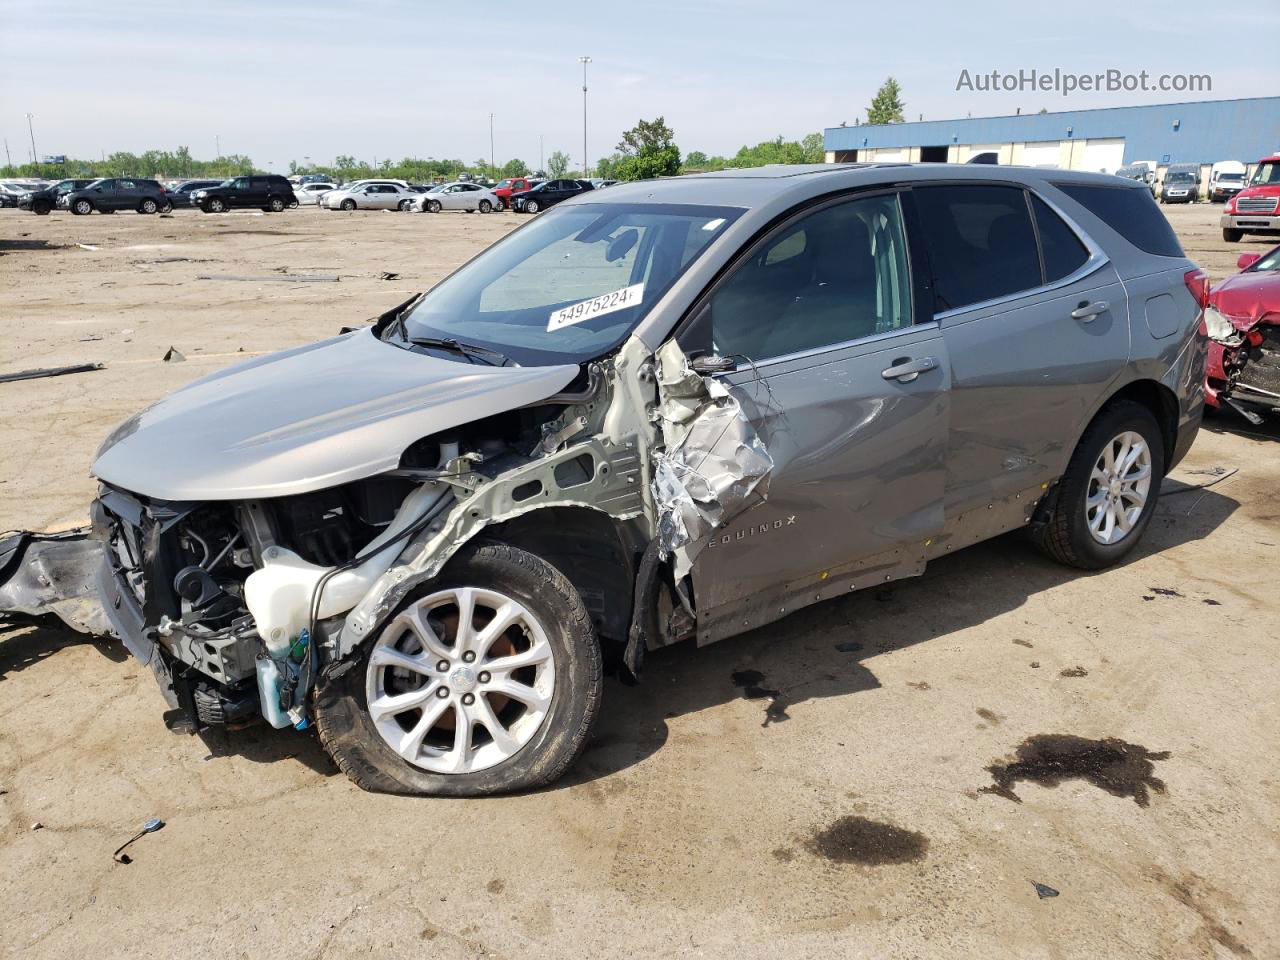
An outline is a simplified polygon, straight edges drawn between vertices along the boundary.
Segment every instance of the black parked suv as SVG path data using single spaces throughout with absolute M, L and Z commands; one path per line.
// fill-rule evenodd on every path
M 32 212 L 39 215 L 47 215 L 56 206 L 63 195 L 86 188 L 95 181 L 91 178 L 64 180 L 41 189 L 29 192 L 21 196 L 17 203 L 18 207 Z
M 536 213 L 553 205 L 580 195 L 584 192 L 594 188 L 590 180 L 557 179 L 543 182 L 529 190 L 511 195 L 511 207 L 518 212 Z
M 58 198 L 58 205 L 69 209 L 77 215 L 86 215 L 96 211 L 104 213 L 114 213 L 119 210 L 133 210 L 144 215 L 171 210 L 172 204 L 163 187 L 155 180 L 139 178 L 107 178 L 94 181 L 84 188 L 67 192 Z
M 182 208 L 193 206 L 192 196 L 195 191 L 218 186 L 224 181 L 215 179 L 199 179 L 185 181 L 170 189 L 168 193 L 175 207 Z
M 207 213 L 220 213 L 235 208 L 257 208 L 269 212 L 281 212 L 287 207 L 297 207 L 297 200 L 290 183 L 285 177 L 278 175 L 252 175 L 232 178 L 215 187 L 197 190 L 192 193 L 191 203 Z

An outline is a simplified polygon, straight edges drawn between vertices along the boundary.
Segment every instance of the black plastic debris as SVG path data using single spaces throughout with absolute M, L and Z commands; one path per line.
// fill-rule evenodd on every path
M 1033 881 L 1033 885 L 1037 894 L 1040 899 L 1044 899 L 1056 897 L 1060 895 L 1059 891 L 1043 883 Z
M 379 279 L 386 281 L 389 281 L 398 279 L 400 275 L 394 272 L 387 272 L 385 271 L 380 273 Z
M 148 834 L 156 832 L 165 826 L 164 821 L 159 818 L 152 818 L 143 825 L 143 829 L 133 836 L 113 852 L 113 860 L 118 863 L 126 865 L 132 863 L 132 858 L 124 850 L 136 841 Z
M 197 276 L 197 280 L 215 280 L 245 282 L 339 282 L 339 275 L 299 275 L 285 274 L 258 276 L 244 275 L 211 274 L 202 274 Z
M 0 382 L 7 382 L 60 376 L 104 369 L 104 364 L 98 363 L 88 363 L 54 368 L 39 368 L 5 374 L 0 374 Z
M 164 362 L 182 362 L 186 360 L 186 356 L 171 345 L 161 359 Z

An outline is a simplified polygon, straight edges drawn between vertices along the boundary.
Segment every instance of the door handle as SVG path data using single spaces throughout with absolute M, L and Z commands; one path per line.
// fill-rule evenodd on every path
M 1071 318 L 1087 323 L 1091 322 L 1100 314 L 1109 310 L 1109 302 L 1102 300 L 1091 302 L 1083 302 L 1075 309 L 1071 313 Z
M 894 360 L 893 365 L 882 371 L 882 377 L 887 380 L 896 380 L 901 383 L 908 383 L 916 379 L 920 373 L 930 371 L 938 366 L 938 360 L 933 357 L 923 357 L 916 359 L 902 357 Z

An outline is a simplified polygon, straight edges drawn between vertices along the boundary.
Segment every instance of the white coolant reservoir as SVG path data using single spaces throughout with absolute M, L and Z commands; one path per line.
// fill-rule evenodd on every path
M 334 568 L 312 564 L 287 548 L 275 545 L 264 552 L 263 565 L 245 580 L 244 601 L 272 658 L 283 659 L 292 643 L 309 624 L 312 600 L 320 580 Z M 389 542 L 427 513 L 449 491 L 445 484 L 427 483 L 407 496 L 391 524 L 361 551 L 362 555 L 377 551 L 359 566 L 340 572 L 327 580 L 319 601 L 317 619 L 326 619 L 351 609 L 361 600 L 378 578 L 387 571 L 404 546 L 403 542 Z M 378 551 L 383 543 L 387 548 Z

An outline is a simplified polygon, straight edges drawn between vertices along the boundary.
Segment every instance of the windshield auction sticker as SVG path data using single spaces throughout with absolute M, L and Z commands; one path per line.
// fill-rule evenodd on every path
M 639 283 L 574 304 L 553 312 L 550 316 L 546 331 L 551 332 L 572 325 L 578 324 L 598 316 L 635 306 L 643 301 L 644 283 Z

